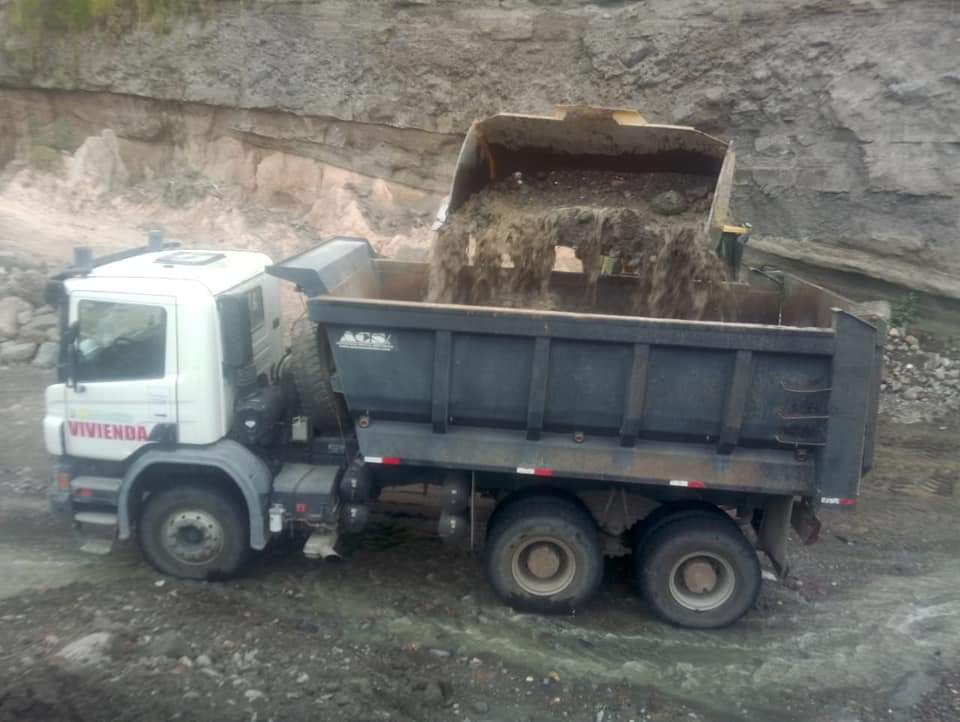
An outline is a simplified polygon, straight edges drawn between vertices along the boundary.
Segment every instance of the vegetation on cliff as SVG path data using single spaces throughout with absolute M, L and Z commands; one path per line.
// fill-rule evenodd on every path
M 147 25 L 159 30 L 168 29 L 171 20 L 186 11 L 192 6 L 201 8 L 204 2 L 195 0 L 11 0 L 8 13 L 10 26 L 32 38 L 48 35 L 82 31 L 93 28 L 119 30 L 132 25 Z

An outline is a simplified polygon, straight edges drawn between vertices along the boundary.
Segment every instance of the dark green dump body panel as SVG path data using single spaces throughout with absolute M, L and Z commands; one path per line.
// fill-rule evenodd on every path
M 532 464 L 541 473 L 642 483 L 699 482 L 733 490 L 850 499 L 857 495 L 874 386 L 879 384 L 875 327 L 844 311 L 833 310 L 831 328 L 668 320 L 635 317 L 444 305 L 379 299 L 376 267 L 365 244 L 346 240 L 333 242 L 280 266 L 275 275 L 293 279 L 287 265 L 294 262 L 300 285 L 309 287 L 309 316 L 324 328 L 336 362 L 339 383 L 352 416 L 364 419 L 357 432 L 362 454 L 371 458 L 397 457 L 404 463 L 459 467 L 455 459 L 469 459 L 468 467 L 515 472 Z M 305 268 L 316 269 L 325 282 L 303 282 Z M 358 275 L 363 275 L 367 294 L 356 294 Z M 669 446 L 670 454 L 655 452 L 657 443 Z M 691 479 L 690 473 L 698 470 L 708 479 Z M 484 463 L 473 452 L 482 447 Z

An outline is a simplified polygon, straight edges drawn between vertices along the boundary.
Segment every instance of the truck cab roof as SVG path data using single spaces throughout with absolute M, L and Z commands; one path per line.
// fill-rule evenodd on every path
M 193 249 L 169 248 L 155 252 L 148 252 L 93 267 L 84 275 L 71 278 L 68 282 L 72 288 L 82 288 L 88 285 L 102 287 L 104 281 L 111 280 L 136 281 L 154 289 L 171 282 L 192 282 L 202 285 L 210 295 L 216 296 L 229 290 L 261 273 L 273 261 L 265 254 L 252 251 L 229 251 L 213 249 Z

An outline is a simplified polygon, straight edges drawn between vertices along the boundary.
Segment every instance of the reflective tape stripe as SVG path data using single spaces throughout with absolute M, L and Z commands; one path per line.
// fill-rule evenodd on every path
M 540 476 L 553 476 L 553 470 L 548 468 L 540 467 L 517 467 L 517 473 L 520 474 Z
M 704 482 L 696 480 L 669 480 L 669 486 L 702 489 L 707 487 Z
M 830 505 L 851 506 L 856 505 L 857 500 L 853 498 L 824 497 L 823 497 L 821 499 L 821 503 Z

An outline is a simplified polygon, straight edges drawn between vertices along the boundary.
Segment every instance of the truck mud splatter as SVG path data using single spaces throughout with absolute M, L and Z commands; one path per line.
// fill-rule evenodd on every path
M 637 282 L 632 307 L 635 314 L 684 319 L 725 318 L 730 315 L 730 303 L 723 283 L 728 280 L 723 262 L 708 250 L 703 228 L 712 197 L 712 178 L 678 173 L 615 173 L 607 171 L 553 170 L 528 175 L 516 173 L 476 193 L 452 215 L 438 233 L 432 251 L 428 300 L 432 302 L 587 311 L 594 303 L 600 274 L 611 271 L 636 276 Z M 582 263 L 585 280 L 584 308 L 567 309 L 549 288 L 558 245 L 573 248 Z

